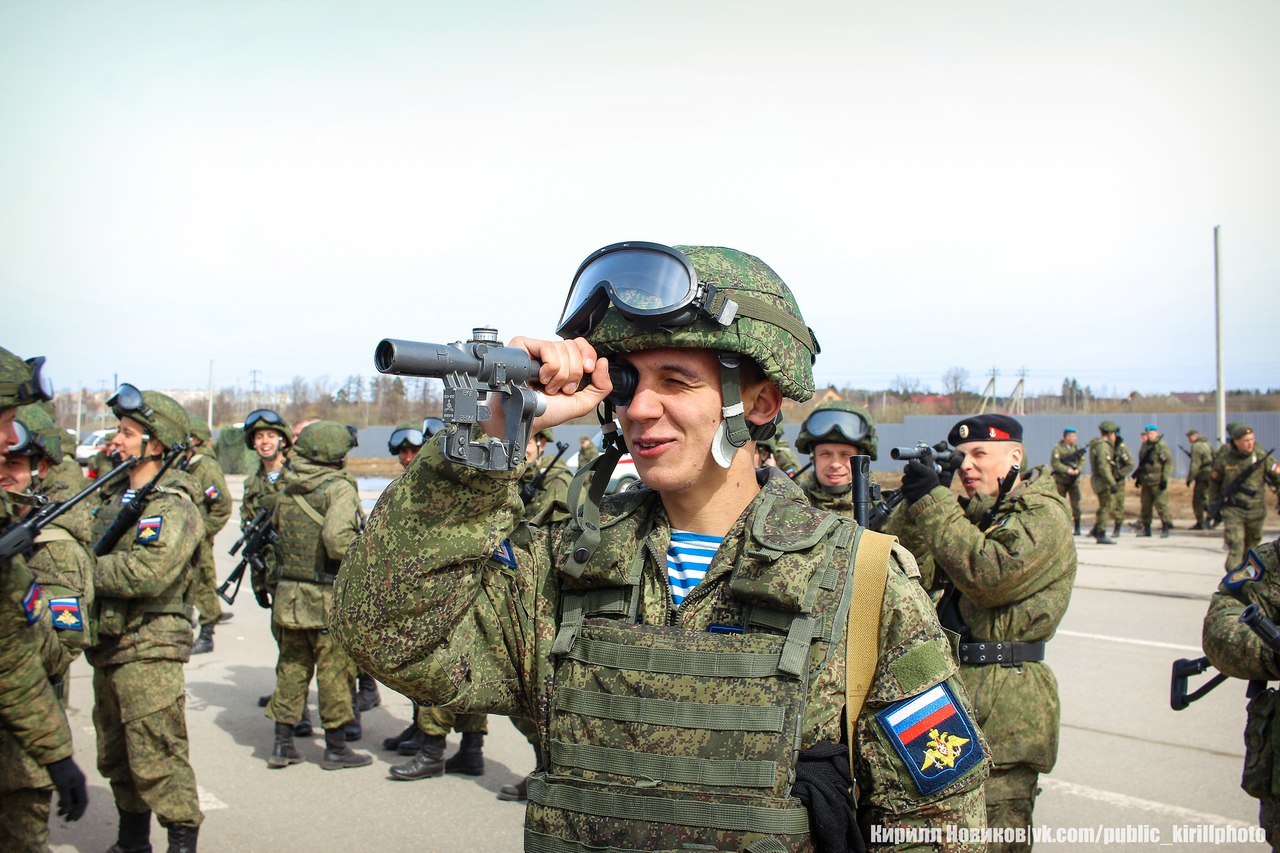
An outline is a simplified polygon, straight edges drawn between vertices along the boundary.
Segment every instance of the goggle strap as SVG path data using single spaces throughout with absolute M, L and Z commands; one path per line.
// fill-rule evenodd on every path
M 738 294 L 735 298 L 738 314 L 783 328 L 811 352 L 816 355 L 819 351 L 818 345 L 809 328 L 794 317 L 763 300 Z

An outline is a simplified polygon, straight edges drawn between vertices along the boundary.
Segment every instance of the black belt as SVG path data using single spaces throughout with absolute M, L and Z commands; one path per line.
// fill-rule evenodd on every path
M 1031 643 L 1004 641 L 965 642 L 959 644 L 959 663 L 971 665 L 986 665 L 999 664 L 1003 666 L 1013 666 L 1027 662 L 1039 662 L 1044 660 L 1046 643 L 1042 642 Z

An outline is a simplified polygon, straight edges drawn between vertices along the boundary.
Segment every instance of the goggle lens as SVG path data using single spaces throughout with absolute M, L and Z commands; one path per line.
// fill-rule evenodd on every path
M 858 414 L 837 410 L 819 410 L 812 413 L 805 422 L 804 428 L 817 442 L 838 432 L 846 441 L 853 443 L 864 441 L 869 435 L 870 427 L 867 421 Z

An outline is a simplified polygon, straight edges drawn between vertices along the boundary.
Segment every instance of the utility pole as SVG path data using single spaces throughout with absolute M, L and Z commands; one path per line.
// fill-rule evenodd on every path
M 249 372 L 251 373 L 252 389 L 253 404 L 255 407 L 259 405 L 258 388 L 258 376 L 260 372 L 258 369 L 253 369 Z
M 79 442 L 82 435 L 82 421 L 83 413 L 84 393 L 83 382 L 78 380 L 79 391 L 77 399 L 76 422 L 76 430 L 77 442 Z
M 999 375 L 999 370 L 994 365 L 989 372 L 989 380 L 983 392 L 982 399 L 978 410 L 976 414 L 980 415 L 985 413 L 986 408 L 989 403 L 994 407 L 996 401 L 995 392 L 995 386 L 996 380 Z
M 1224 443 L 1229 439 L 1225 434 L 1226 414 L 1222 324 L 1219 238 L 1220 234 L 1220 226 L 1215 226 L 1213 232 L 1215 319 L 1216 381 L 1216 430 L 1220 441 Z
M 210 359 L 209 366 L 208 397 L 207 424 L 212 431 L 213 423 L 213 409 L 214 399 L 213 395 L 214 391 L 213 374 L 213 359 Z

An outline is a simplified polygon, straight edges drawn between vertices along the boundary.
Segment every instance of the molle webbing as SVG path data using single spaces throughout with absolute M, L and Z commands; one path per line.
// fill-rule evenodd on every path
M 645 723 L 650 725 L 718 731 L 748 731 L 777 733 L 782 731 L 784 722 L 784 709 L 710 703 L 700 703 L 627 696 L 618 696 L 569 688 L 557 691 L 555 705 L 556 711 L 566 711 L 591 717 L 631 723 Z
M 337 561 L 329 560 L 323 541 L 324 516 L 300 494 L 290 493 L 287 499 L 278 504 L 278 537 L 277 552 L 280 558 L 279 572 L 282 579 L 332 585 L 336 578 Z
M 553 741 L 551 747 L 552 761 L 558 765 L 599 772 L 617 772 L 657 782 L 667 781 L 706 786 L 769 788 L 773 786 L 777 771 L 776 761 L 717 760 L 644 753 L 585 744 L 576 744 Z
M 640 647 L 601 640 L 581 639 L 567 655 L 570 659 L 592 665 L 657 673 L 703 677 L 757 678 L 770 676 L 778 671 L 778 655 L 762 654 L 735 652 L 709 652 L 693 655 L 686 654 L 676 650 Z

